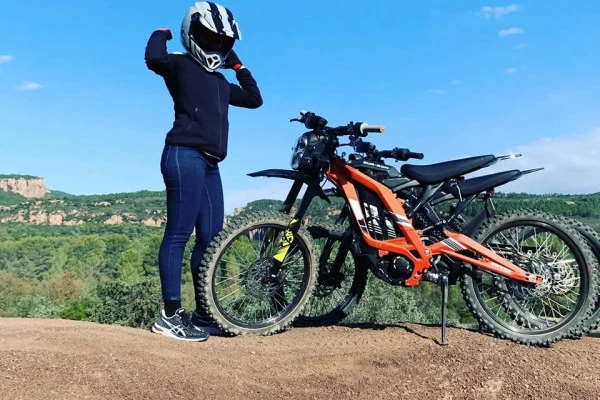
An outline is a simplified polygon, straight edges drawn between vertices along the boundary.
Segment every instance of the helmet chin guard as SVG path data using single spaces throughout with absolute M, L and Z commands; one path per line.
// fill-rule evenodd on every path
M 224 56 L 217 52 L 205 52 L 198 46 L 193 43 L 191 48 L 197 53 L 190 53 L 194 59 L 198 61 L 208 72 L 213 72 L 221 66 L 225 61 L 226 55 Z

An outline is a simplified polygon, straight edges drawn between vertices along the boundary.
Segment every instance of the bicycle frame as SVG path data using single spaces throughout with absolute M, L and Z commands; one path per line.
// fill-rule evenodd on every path
M 414 266 L 411 276 L 404 281 L 406 286 L 418 286 L 426 269 L 430 268 L 432 258 L 441 255 L 446 255 L 452 258 L 509 278 L 533 284 L 541 283 L 542 278 L 526 271 L 478 243 L 464 234 L 444 230 L 448 238 L 426 247 L 421 240 L 421 232 L 413 228 L 412 224 L 403 207 L 404 200 L 398 198 L 392 190 L 347 164 L 336 156 L 332 156 L 329 170 L 324 173 L 332 183 L 337 187 L 349 206 L 350 212 L 360 231 L 361 236 L 366 244 L 378 251 L 380 257 L 391 253 L 401 255 L 410 260 Z M 291 238 L 290 233 L 297 230 L 313 198 L 317 196 L 328 200 L 317 179 L 299 174 L 295 171 L 277 170 L 268 170 L 249 174 L 253 176 L 270 176 L 294 180 L 281 211 L 289 214 L 304 184 L 307 188 L 300 205 L 294 214 L 287 228 L 279 242 L 279 249 L 274 259 L 274 272 L 279 269 L 288 251 Z M 388 211 L 392 214 L 404 237 L 384 240 L 379 240 L 372 237 L 367 228 L 364 215 L 361 208 L 355 183 L 362 185 L 376 193 Z M 422 205 L 431 200 L 441 189 L 441 184 L 434 187 L 426 187 L 416 205 Z M 475 258 L 461 253 L 466 250 L 471 251 L 481 257 Z M 413 213 L 419 208 L 413 208 Z
M 340 188 L 354 218 L 360 229 L 361 236 L 366 244 L 377 250 L 380 256 L 384 256 L 390 253 L 404 256 L 411 261 L 414 267 L 411 275 L 405 282 L 405 286 L 418 286 L 425 270 L 431 266 L 431 258 L 440 255 L 445 255 L 502 276 L 524 282 L 536 284 L 542 282 L 542 277 L 524 270 L 465 235 L 445 230 L 444 232 L 448 238 L 427 247 L 422 243 L 419 232 L 414 228 L 403 207 L 403 200 L 399 199 L 389 188 L 348 165 L 334 155 L 331 159 L 330 167 L 326 174 L 333 184 Z M 359 184 L 373 191 L 379 198 L 387 210 L 392 214 L 404 237 L 384 240 L 379 240 L 372 237 L 367 228 L 364 215 L 362 211 L 355 183 Z M 441 184 L 435 187 L 430 186 L 425 189 L 417 205 L 426 203 L 441 188 Z M 460 252 L 468 250 L 480 256 L 480 258 L 474 258 Z

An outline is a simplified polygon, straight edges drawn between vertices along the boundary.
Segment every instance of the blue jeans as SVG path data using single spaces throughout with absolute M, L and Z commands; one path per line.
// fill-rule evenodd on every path
M 163 300 L 181 300 L 181 284 L 183 257 L 185 248 L 194 228 L 196 229 L 196 238 L 190 262 L 192 274 L 195 282 L 202 258 L 210 242 L 223 229 L 224 212 L 223 191 L 218 164 L 197 150 L 189 147 L 165 145 L 161 159 L 161 169 L 167 193 L 167 222 L 158 257 Z M 197 305 L 199 298 L 195 284 L 194 285 Z

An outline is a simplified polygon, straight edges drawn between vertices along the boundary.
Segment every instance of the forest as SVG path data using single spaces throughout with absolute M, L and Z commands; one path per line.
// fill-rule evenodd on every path
M 142 192 L 87 196 L 76 196 L 55 192 L 42 199 L 26 199 L 16 194 L 0 191 L 0 269 L 0 317 L 33 317 L 74 319 L 146 328 L 155 320 L 162 305 L 158 273 L 157 256 L 164 226 L 147 226 L 140 222 L 149 216 L 165 215 L 163 192 Z M 362 302 L 346 322 L 389 323 L 403 321 L 426 323 L 439 323 L 439 289 L 428 282 L 417 288 L 397 288 L 384 284 L 371 276 Z M 600 194 L 580 195 L 537 195 L 496 193 L 494 202 L 499 210 L 521 208 L 537 209 L 576 218 L 600 230 Z M 338 200 L 329 204 L 322 200 L 315 200 L 309 210 L 309 223 L 332 222 L 341 205 Z M 474 322 L 466 310 L 458 288 L 452 287 L 450 299 L 450 323 L 456 325 L 469 325 Z M 59 212 L 67 216 L 76 214 L 81 223 L 74 225 L 27 222 L 27 216 L 33 212 Z M 186 249 L 183 271 L 183 304 L 189 308 L 193 307 L 192 279 L 189 269 L 189 257 L 193 242 L 193 238 Z M 242 212 L 280 208 L 282 201 L 264 199 L 248 203 Z M 107 224 L 102 222 L 114 215 L 126 216 L 120 224 Z M 466 209 L 465 216 L 472 216 L 481 205 L 476 204 Z M 17 222 L 13 217 L 20 212 L 25 221 Z

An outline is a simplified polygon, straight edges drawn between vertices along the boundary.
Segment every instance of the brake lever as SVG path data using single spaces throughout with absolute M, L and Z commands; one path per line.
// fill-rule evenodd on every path
M 290 122 L 300 122 L 302 123 L 303 121 L 301 119 L 297 118 L 294 118 L 290 119 Z

